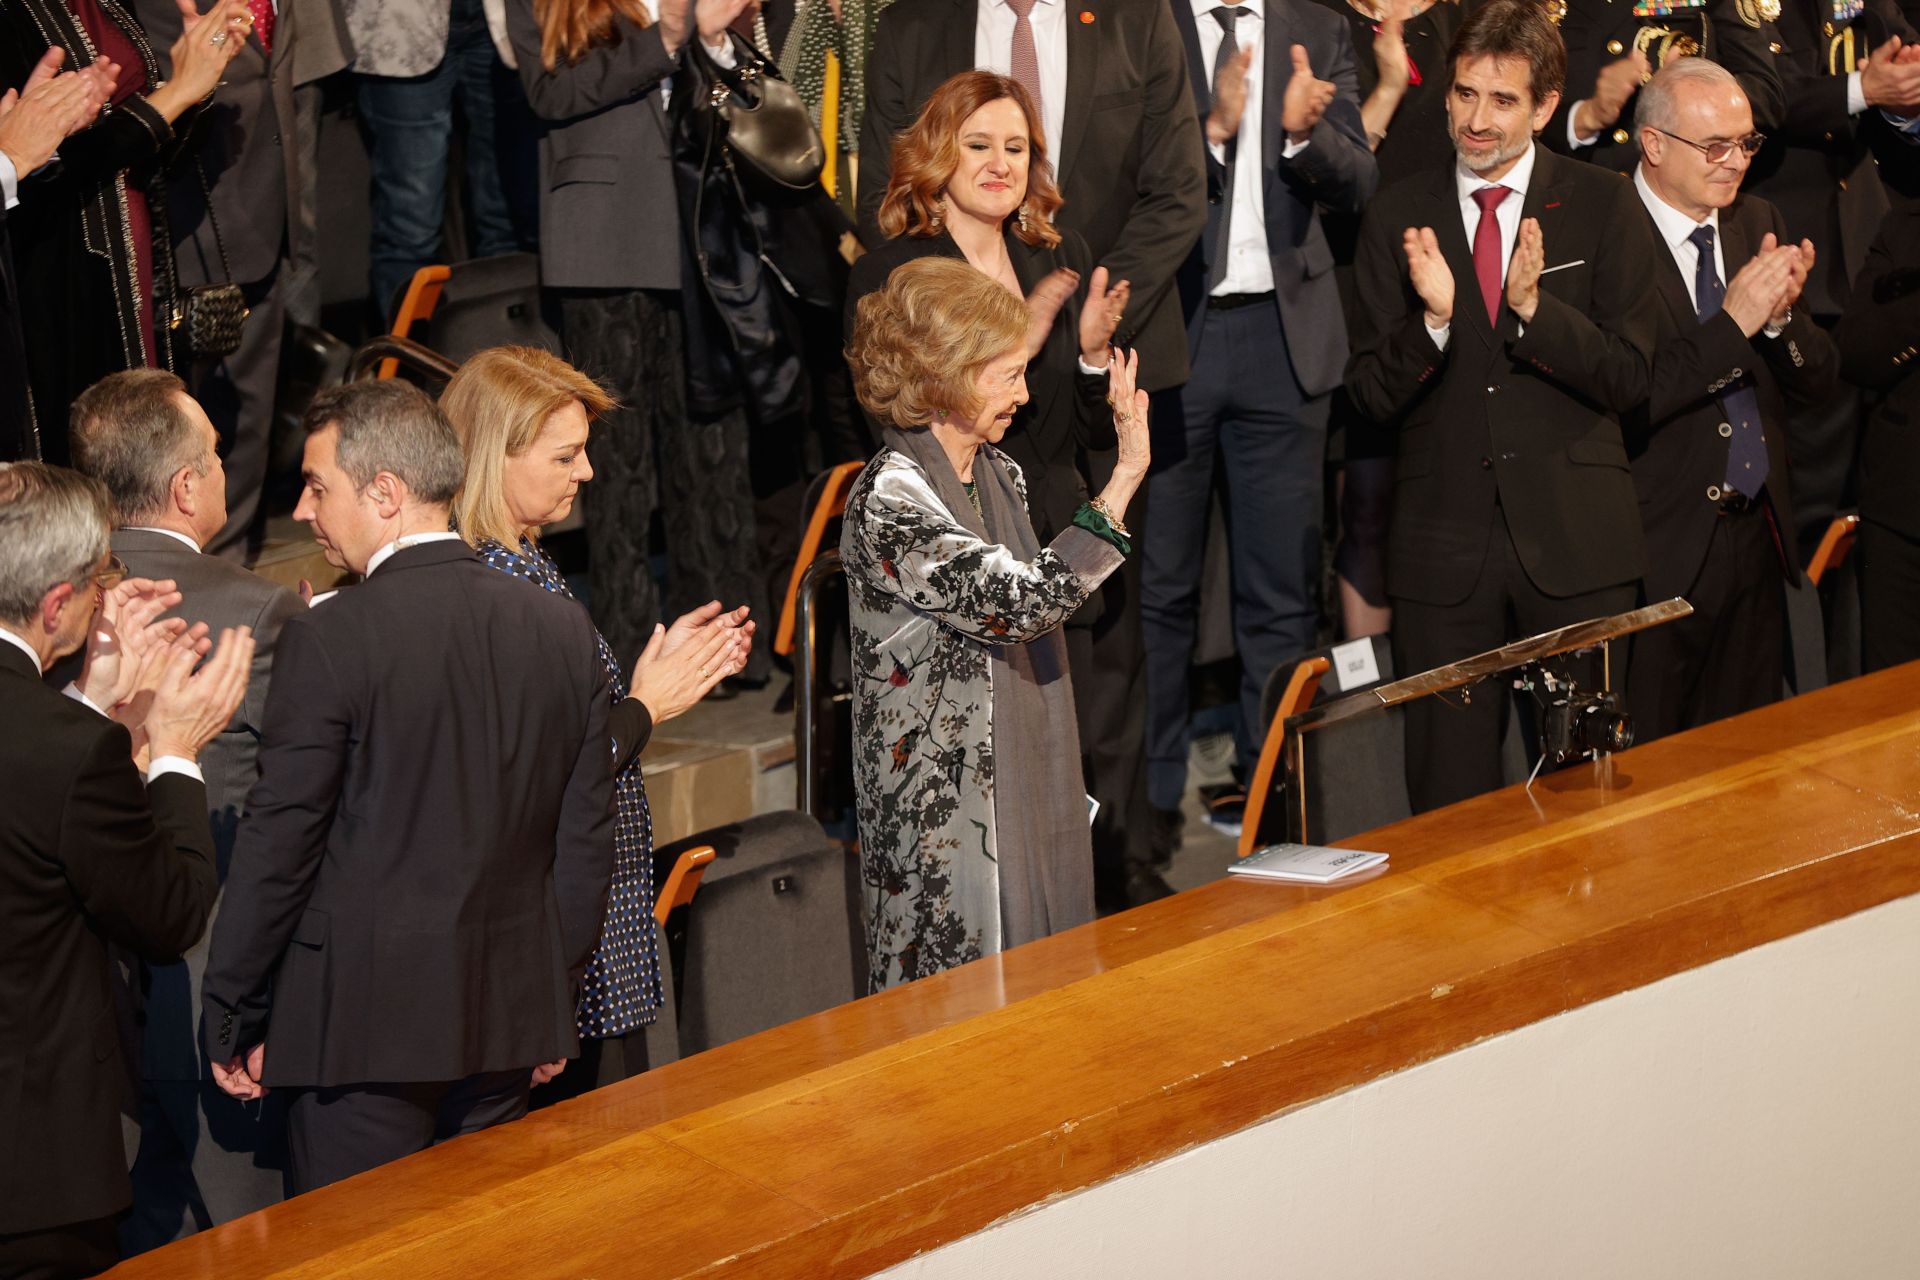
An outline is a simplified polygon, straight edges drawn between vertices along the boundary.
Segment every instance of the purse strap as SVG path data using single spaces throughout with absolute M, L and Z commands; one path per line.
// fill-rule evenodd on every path
M 233 284 L 233 276 L 216 215 L 209 182 L 201 158 L 196 154 L 194 161 L 195 170 L 204 196 L 206 215 L 215 240 L 216 248 L 225 277 L 225 283 Z

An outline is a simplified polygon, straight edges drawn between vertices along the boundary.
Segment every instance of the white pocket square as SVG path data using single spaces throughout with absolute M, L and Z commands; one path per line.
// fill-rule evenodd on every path
M 1540 272 L 1542 276 L 1581 265 L 1585 265 L 1586 260 L 1580 259 L 1558 264 L 1554 266 L 1545 268 Z

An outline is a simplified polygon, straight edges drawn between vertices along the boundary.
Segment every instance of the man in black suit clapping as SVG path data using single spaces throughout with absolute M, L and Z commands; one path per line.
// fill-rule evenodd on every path
M 366 579 L 282 627 L 255 784 L 239 833 L 205 972 L 203 1040 L 218 1083 L 239 1098 L 286 1085 L 292 1189 L 306 1191 L 525 1112 L 530 1083 L 552 1077 L 577 1050 L 574 989 L 599 935 L 614 858 L 606 677 L 585 612 L 487 567 L 448 527 L 448 506 L 464 478 L 460 446 L 441 412 L 415 387 L 391 381 L 354 384 L 321 394 L 308 412 L 300 519 L 309 523 L 329 561 Z
M 1661 301 L 1649 405 L 1627 418 L 1627 434 L 1649 552 L 1646 594 L 1650 602 L 1684 595 L 1695 614 L 1633 638 L 1628 698 L 1641 741 L 1774 702 L 1781 694 L 1786 646 L 1782 588 L 1798 588 L 1801 575 L 1795 558 L 1788 460 L 1789 404 L 1813 405 L 1833 389 L 1839 359 L 1829 338 L 1796 303 L 1816 259 L 1812 241 L 1791 242 L 1779 210 L 1739 189 L 1751 156 L 1760 146 L 1744 90 L 1727 70 L 1703 59 L 1683 59 L 1661 70 L 1640 93 L 1635 124 L 1642 158 L 1634 179 L 1647 224 L 1662 247 L 1651 269 Z
M 1646 398 L 1657 306 L 1647 279 L 1656 250 L 1631 185 L 1614 172 L 1554 155 L 1534 142 L 1561 97 L 1566 56 L 1558 33 L 1535 0 L 1490 0 L 1464 21 L 1451 50 L 1447 110 L 1457 163 L 1383 189 L 1366 212 L 1355 262 L 1359 318 L 1347 387 L 1363 413 L 1400 431 L 1388 563 L 1396 664 L 1407 674 L 1452 662 L 1516 637 L 1631 608 L 1645 561 L 1638 510 L 1619 419 Z M 1408 784 L 1416 810 L 1434 808 L 1499 786 L 1505 699 L 1479 692 L 1462 706 L 1429 697 L 1407 706 Z M 1597 672 L 1577 672 L 1582 684 L 1597 683 Z
M 0 1275 L 80 1276 L 103 1270 L 118 1258 L 113 1219 L 131 1199 L 119 1116 L 131 1093 L 115 1010 L 108 946 L 118 944 L 153 962 L 176 959 L 203 931 L 217 885 L 197 754 L 223 727 L 244 694 L 252 646 L 246 629 L 223 633 L 219 653 L 190 675 L 203 646 L 183 623 L 153 620 L 181 599 L 171 583 L 129 578 L 108 549 L 108 499 L 99 484 L 74 472 L 30 462 L 0 467 L 0 725 L 0 769 L 9 797 L 0 807 L 0 1062 L 0 1152 Z M 43 670 L 90 639 L 84 671 L 65 697 L 42 681 Z M 130 731 L 140 734 L 149 762 L 142 780 Z

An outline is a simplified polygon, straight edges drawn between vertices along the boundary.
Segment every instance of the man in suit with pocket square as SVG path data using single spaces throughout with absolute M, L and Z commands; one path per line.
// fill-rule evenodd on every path
M 1633 182 L 1661 251 L 1652 269 L 1661 306 L 1649 404 L 1625 421 L 1648 546 L 1647 599 L 1687 598 L 1694 614 L 1633 637 L 1628 680 L 1629 702 L 1642 741 L 1774 702 L 1781 693 L 1787 654 L 1783 589 L 1803 589 L 1794 543 L 1789 478 L 1790 405 L 1815 405 L 1835 388 L 1839 354 L 1805 307 L 1796 306 L 1817 259 L 1811 240 L 1793 242 L 1778 209 L 1739 189 L 1752 155 L 1761 146 L 1743 88 L 1725 68 L 1691 58 L 1662 69 L 1640 93 L 1635 122 L 1642 157 Z
M 1658 305 L 1648 281 L 1656 249 L 1631 185 L 1616 173 L 1554 155 L 1535 142 L 1560 100 L 1565 74 L 1565 47 L 1542 7 L 1530 0 L 1491 0 L 1465 20 L 1451 49 L 1447 111 L 1457 162 L 1384 189 L 1366 211 L 1357 256 L 1358 337 L 1347 371 L 1349 392 L 1363 412 L 1400 433 L 1388 559 L 1396 665 L 1408 674 L 1444 665 L 1516 638 L 1633 607 L 1645 563 L 1644 544 L 1620 418 L 1647 398 Z M 1424 698 L 1407 706 L 1408 785 L 1415 810 L 1428 810 L 1499 786 L 1507 700 L 1486 686 L 1469 697 Z M 1584 687 L 1598 684 L 1597 663 L 1575 662 L 1573 673 Z

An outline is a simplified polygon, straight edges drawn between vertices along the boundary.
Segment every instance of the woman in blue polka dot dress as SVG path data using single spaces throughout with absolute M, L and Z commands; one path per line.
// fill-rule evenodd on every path
M 610 718 L 615 776 L 615 866 L 601 939 L 582 980 L 577 1014 L 582 1056 L 551 1089 L 570 1096 L 646 1069 L 644 1028 L 655 1020 L 663 997 L 655 931 L 651 828 L 639 756 L 654 726 L 685 711 L 723 678 L 744 668 L 754 628 L 744 607 L 724 613 L 717 601 L 655 630 L 632 669 L 632 685 L 604 639 L 597 637 L 614 704 Z M 503 347 L 480 352 L 463 364 L 440 400 L 463 443 L 468 463 L 464 488 L 455 505 L 455 524 L 489 564 L 534 586 L 572 598 L 561 573 L 536 542 L 540 527 L 565 517 L 592 469 L 586 452 L 590 423 L 614 404 L 601 386 L 557 357 L 535 348 Z

